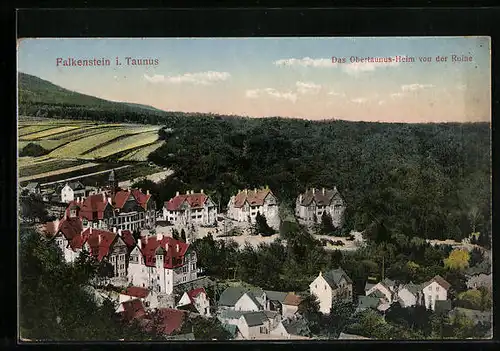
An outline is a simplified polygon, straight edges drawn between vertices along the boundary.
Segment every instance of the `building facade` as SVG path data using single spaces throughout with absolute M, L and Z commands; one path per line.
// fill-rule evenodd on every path
M 312 295 L 316 296 L 320 304 L 320 311 L 324 314 L 329 314 L 334 301 L 339 300 L 348 301 L 352 302 L 353 298 L 353 290 L 352 281 L 342 268 L 332 270 L 324 273 L 320 272 L 318 276 L 310 285 L 310 291 Z
M 171 224 L 185 226 L 193 224 L 207 226 L 212 225 L 216 222 L 217 212 L 217 206 L 209 196 L 202 189 L 199 193 L 195 193 L 192 190 L 182 195 L 177 192 L 175 197 L 166 202 L 165 203 L 163 209 L 163 219 L 170 222 Z
M 422 288 L 423 300 L 423 305 L 428 309 L 435 311 L 436 301 L 443 301 L 447 300 L 448 296 L 448 290 L 451 285 L 445 280 L 441 276 L 437 276 L 427 282 L 422 284 Z
M 245 189 L 239 192 L 235 195 L 231 197 L 227 207 L 227 217 L 238 222 L 247 222 L 253 224 L 258 213 L 266 218 L 268 225 L 274 229 L 279 229 L 280 221 L 279 214 L 278 199 L 268 187 L 264 188 L 251 190 Z
M 344 220 L 344 214 L 346 206 L 345 202 L 336 187 L 329 189 L 324 188 L 320 189 L 312 188 L 299 195 L 296 200 L 296 204 L 295 213 L 298 219 L 308 224 L 320 223 L 323 215 L 325 213 L 331 217 L 333 225 L 338 228 L 342 227 Z
M 131 251 L 129 260 L 128 273 L 127 275 L 129 283 L 135 286 L 148 288 L 155 292 L 168 294 L 172 294 L 174 286 L 197 279 L 197 258 L 196 254 L 190 245 L 178 240 L 158 234 L 157 236 L 150 237 L 144 236 L 138 242 L 136 247 Z

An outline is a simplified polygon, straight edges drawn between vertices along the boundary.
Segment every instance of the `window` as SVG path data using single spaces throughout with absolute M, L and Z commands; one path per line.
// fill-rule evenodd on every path
M 315 288 L 317 289 L 317 284 L 315 284 Z
M 436 286 L 436 291 L 439 292 L 439 286 Z
M 328 289 L 327 288 L 326 284 L 324 287 L 324 290 Z

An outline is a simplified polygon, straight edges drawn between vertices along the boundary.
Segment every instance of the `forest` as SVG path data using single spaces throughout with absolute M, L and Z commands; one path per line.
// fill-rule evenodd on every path
M 180 189 L 205 189 L 223 209 L 231 196 L 240 189 L 268 185 L 284 205 L 292 208 L 299 193 L 310 187 L 337 187 L 347 203 L 346 228 L 360 230 L 376 224 L 395 235 L 416 236 L 426 239 L 462 239 L 477 231 L 491 236 L 491 189 L 490 128 L 487 123 L 465 124 L 395 124 L 337 121 L 317 121 L 277 118 L 258 119 L 244 118 L 217 118 L 206 116 L 179 119 L 172 127 L 174 131 L 164 136 L 166 143 L 148 157 L 155 163 L 175 170 L 175 178 L 167 180 L 162 187 L 169 187 L 170 182 Z M 175 193 L 173 189 L 161 195 L 160 203 Z

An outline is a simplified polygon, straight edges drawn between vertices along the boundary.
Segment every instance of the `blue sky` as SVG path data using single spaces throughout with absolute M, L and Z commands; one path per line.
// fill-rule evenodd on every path
M 210 112 L 245 115 L 258 117 L 277 116 L 317 119 L 332 118 L 353 120 L 405 122 L 490 121 L 490 43 L 488 38 L 469 37 L 437 38 L 307 38 L 147 39 L 22 39 L 18 47 L 18 70 L 35 75 L 72 90 L 112 100 L 133 102 L 151 105 L 161 109 L 191 112 Z M 387 64 L 369 63 L 349 64 L 349 57 L 393 57 L 397 55 L 415 56 L 416 63 Z M 55 65 L 58 57 L 80 59 L 107 58 L 111 60 L 111 66 L 91 67 L 63 67 Z M 451 63 L 433 62 L 438 55 L 451 57 L 451 54 L 473 56 L 473 62 Z M 125 57 L 158 59 L 159 65 L 141 66 L 126 66 Z M 347 64 L 331 64 L 331 56 L 347 58 Z M 417 60 L 421 56 L 431 56 L 433 63 L 421 63 Z M 115 57 L 119 57 L 123 65 L 115 66 Z

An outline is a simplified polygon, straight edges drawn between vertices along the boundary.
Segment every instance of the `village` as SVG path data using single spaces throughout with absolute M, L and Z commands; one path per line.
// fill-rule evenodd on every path
M 210 236 L 218 240 L 234 240 L 240 247 L 271 242 L 279 236 L 280 220 L 279 200 L 268 186 L 251 189 L 242 189 L 232 196 L 224 213 L 219 212 L 220 206 L 202 189 L 177 193 L 158 210 L 149 191 L 119 186 L 115 180 L 115 170 L 110 170 L 107 185 L 99 187 L 87 187 L 78 182 L 70 182 L 59 188 L 56 209 L 52 211 L 56 219 L 40 226 L 39 231 L 59 247 L 66 263 L 73 264 L 83 252 L 110 268 L 87 288 L 101 302 L 108 299 L 115 303 L 117 314 L 127 321 L 135 321 L 147 330 L 160 314 L 161 328 L 166 340 L 194 340 L 193 333 L 179 334 L 185 321 L 191 316 L 218 319 L 235 340 L 296 340 L 319 339 L 310 331 L 308 319 L 302 311 L 308 295 L 315 297 L 320 313 L 326 316 L 336 313 L 333 307 L 340 302 L 355 303 L 355 314 L 370 310 L 382 317 L 397 303 L 399 307 L 423 306 L 431 312 L 440 311 L 451 315 L 462 312 L 478 323 L 491 321 L 491 312 L 453 307 L 449 292 L 453 285 L 438 274 L 422 284 L 415 284 L 411 281 L 399 282 L 386 278 L 366 282 L 364 295 L 356 295 L 352 280 L 342 267 L 318 272 L 316 278 L 309 282 L 309 291 L 271 291 L 243 284 L 235 284 L 214 295 L 208 293 L 216 284 L 197 263 L 200 259 L 192 244 L 195 240 Z M 335 228 L 342 228 L 346 203 L 336 186 L 321 188 L 312 188 L 297 196 L 293 216 L 304 226 L 313 226 L 326 216 Z M 351 235 L 339 237 L 317 236 L 327 250 L 356 250 L 366 244 L 362 233 L 352 231 Z M 467 285 L 469 289 L 491 288 L 491 271 L 477 269 L 469 273 Z M 367 339 L 369 338 L 342 331 L 337 339 Z M 22 191 L 42 195 L 38 184 L 30 184 Z M 256 228 L 269 228 L 269 234 L 256 233 Z M 453 243 L 458 248 L 467 248 L 470 243 Z

